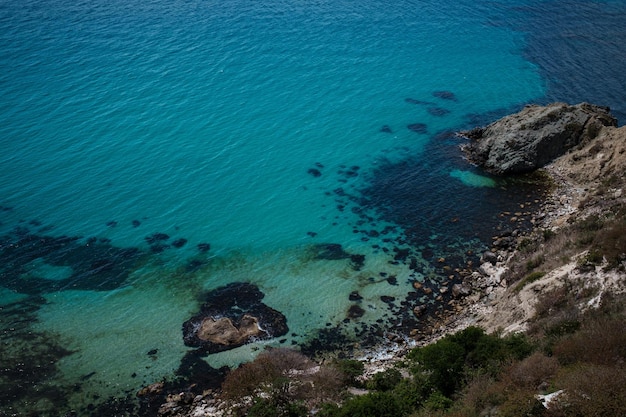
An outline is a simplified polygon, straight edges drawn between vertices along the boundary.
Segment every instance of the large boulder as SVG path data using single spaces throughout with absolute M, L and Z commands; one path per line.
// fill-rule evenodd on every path
M 288 326 L 284 315 L 261 302 L 264 295 L 255 285 L 248 283 L 233 283 L 226 286 L 218 288 L 208 294 L 199 312 L 183 324 L 183 336 L 184 342 L 187 346 L 196 347 L 201 351 L 210 354 L 228 350 L 241 346 L 252 341 L 268 339 L 284 335 L 288 332 Z
M 617 126 L 617 121 L 610 113 L 609 108 L 583 103 L 572 105 L 561 103 L 555 103 L 545 106 L 529 105 L 519 112 L 505 117 L 483 128 L 476 128 L 460 134 L 470 139 L 470 143 L 463 147 L 470 161 L 480 166 L 489 172 L 500 175 L 530 172 L 547 164 L 576 146 L 583 144 L 595 138 L 604 126 Z

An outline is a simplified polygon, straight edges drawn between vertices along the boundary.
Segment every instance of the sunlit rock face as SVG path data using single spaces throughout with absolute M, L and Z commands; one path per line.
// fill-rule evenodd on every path
M 206 300 L 199 312 L 183 324 L 183 335 L 184 341 L 187 346 L 195 347 L 208 354 L 229 350 L 257 340 L 263 340 L 285 335 L 288 331 L 287 320 L 283 314 L 261 302 L 264 295 L 255 285 L 247 283 L 232 283 L 212 291 L 206 296 Z
M 464 149 L 470 160 L 491 173 L 503 175 L 508 174 L 519 174 L 532 171 L 543 166 L 577 146 L 593 140 L 604 126 L 617 126 L 617 121 L 610 113 L 609 108 L 583 103 L 572 106 L 564 103 L 555 103 L 545 106 L 529 105 L 519 112 L 496 121 L 484 128 L 476 128 L 461 134 L 472 140 Z

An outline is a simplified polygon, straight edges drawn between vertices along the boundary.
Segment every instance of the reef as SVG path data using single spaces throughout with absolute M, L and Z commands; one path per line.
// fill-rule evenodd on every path
M 65 290 L 84 290 L 105 291 L 114 289 L 124 285 L 129 274 L 143 254 L 137 247 L 121 248 L 111 245 L 107 240 L 94 238 L 83 239 L 76 236 L 52 236 L 35 233 L 24 227 L 17 227 L 10 233 L 0 237 L 0 272 L 2 276 L 2 286 L 20 293 L 34 295 Z M 54 267 L 68 267 L 69 272 L 67 277 L 60 279 L 48 279 L 33 272 L 35 263 L 41 263 Z

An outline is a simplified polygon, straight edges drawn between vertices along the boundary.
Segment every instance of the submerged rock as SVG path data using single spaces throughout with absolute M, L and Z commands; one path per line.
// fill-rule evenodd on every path
M 183 324 L 183 337 L 185 345 L 198 348 L 203 352 L 210 354 L 229 350 L 243 345 L 255 340 L 263 340 L 285 335 L 288 331 L 287 321 L 284 315 L 261 302 L 264 295 L 255 285 L 248 283 L 232 283 L 226 286 L 218 288 L 207 295 L 205 304 L 201 307 L 201 311 Z
M 315 254 L 315 259 L 322 260 L 339 260 L 344 259 L 351 258 L 351 254 L 344 250 L 341 244 L 331 243 L 322 243 L 311 246 Z
M 484 128 L 478 128 L 461 133 L 472 141 L 463 148 L 470 160 L 493 174 L 517 174 L 530 172 L 545 165 L 578 145 L 583 144 L 595 138 L 603 126 L 617 126 L 617 120 L 609 113 L 609 108 L 583 103 L 572 106 L 564 103 L 555 103 L 545 106 L 529 105 L 519 112 L 501 119 Z
M 429 113 L 434 116 L 438 116 L 439 117 L 444 116 L 450 113 L 450 110 L 444 108 L 438 107 L 429 107 L 428 110 Z
M 422 134 L 426 134 L 427 132 L 427 125 L 423 123 L 413 123 L 413 124 L 406 125 L 408 129 L 414 132 Z
M 457 101 L 457 97 L 456 96 L 453 92 L 447 91 L 434 91 L 432 94 L 433 96 L 441 99 L 453 101 Z

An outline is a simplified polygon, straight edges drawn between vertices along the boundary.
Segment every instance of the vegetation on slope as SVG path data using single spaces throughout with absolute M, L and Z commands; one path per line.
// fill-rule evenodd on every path
M 624 298 L 606 298 L 598 310 L 583 312 L 574 306 L 580 305 L 574 294 L 559 290 L 559 293 L 545 294 L 528 335 L 517 334 L 504 337 L 486 334 L 481 328 L 471 327 L 426 346 L 413 349 L 397 366 L 378 373 L 366 380 L 354 377 L 363 369 L 357 360 L 341 361 L 319 367 L 297 352 L 281 349 L 272 350 L 232 372 L 224 384 L 223 398 L 237 405 L 234 415 L 263 416 L 284 416 L 359 417 L 410 416 L 417 417 L 540 416 L 544 417 L 611 416 L 626 415 L 626 404 L 621 399 L 626 398 L 626 328 Z M 547 408 L 538 400 L 537 395 L 550 393 L 563 390 Z M 348 393 L 350 387 L 361 388 L 357 395 Z

